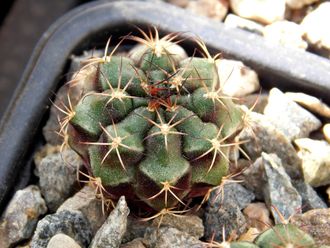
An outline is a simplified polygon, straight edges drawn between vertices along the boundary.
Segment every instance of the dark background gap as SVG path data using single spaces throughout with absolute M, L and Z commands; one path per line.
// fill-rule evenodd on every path
M 32 53 L 33 49 L 41 36 L 55 20 L 73 8 L 83 3 L 89 2 L 92 0 L 64 0 L 66 1 L 51 0 L 47 1 L 43 0 L 2 0 L 0 3 L 0 54 L 1 58 L 0 75 L 0 120 L 8 105 L 25 67 Z

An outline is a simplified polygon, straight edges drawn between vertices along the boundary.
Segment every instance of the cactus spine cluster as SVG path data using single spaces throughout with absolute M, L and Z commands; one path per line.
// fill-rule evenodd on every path
M 115 55 L 114 52 L 119 45 L 108 54 L 108 43 L 103 58 L 90 58 L 73 80 L 72 86 L 78 88 L 81 95 L 80 100 L 74 104 L 70 102 L 66 116 L 61 121 L 61 131 L 65 133 L 66 141 L 84 160 L 88 173 L 88 177 L 97 183 L 100 195 L 113 200 L 124 194 L 128 200 L 157 211 L 169 211 L 179 205 L 185 205 L 188 198 L 204 195 L 211 188 L 220 184 L 223 176 L 227 175 L 229 163 L 228 155 L 230 147 L 238 145 L 233 140 L 242 125 L 242 111 L 231 99 L 222 94 L 217 67 L 218 56 L 212 57 L 203 43 L 197 40 L 197 47 L 205 57 L 188 57 L 184 49 L 175 42 L 178 34 L 171 34 L 160 38 L 157 31 L 148 35 L 140 30 L 143 37 L 131 36 L 125 37 L 140 43 L 130 51 L 128 56 Z

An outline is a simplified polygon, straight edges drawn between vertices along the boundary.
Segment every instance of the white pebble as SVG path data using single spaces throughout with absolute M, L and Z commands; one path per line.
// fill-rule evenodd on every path
M 292 9 L 300 9 L 305 6 L 308 5 L 309 5 L 315 2 L 317 2 L 320 0 L 286 0 L 287 5 Z
M 242 17 L 254 20 L 265 24 L 269 24 L 279 20 L 283 20 L 285 15 L 285 9 L 286 5 L 285 0 L 230 0 L 230 5 L 234 13 Z
M 238 97 L 245 96 L 252 93 L 256 91 L 260 88 L 259 80 L 256 72 L 239 61 L 222 59 L 217 62 L 217 67 L 220 80 L 221 87 L 224 94 L 229 96 Z
M 224 22 L 227 27 L 238 28 L 239 28 L 252 32 L 260 34 L 264 33 L 263 32 L 263 25 L 260 24 L 251 20 L 244 18 L 238 16 L 233 14 L 228 14 L 226 17 Z
M 78 244 L 77 244 L 75 240 L 74 240 L 70 237 L 64 234 L 60 233 L 52 237 L 48 243 L 47 248 L 64 248 L 62 247 L 69 248 L 80 248 L 82 247 Z
M 313 47 L 314 49 L 319 50 L 322 54 L 326 56 L 330 56 L 330 34 L 329 30 L 330 16 L 330 2 L 324 2 L 318 6 L 315 10 L 308 14 L 303 20 L 301 24 L 305 31 L 307 40 Z
M 306 49 L 308 45 L 306 41 L 303 40 L 304 31 L 302 27 L 299 25 L 293 22 L 285 21 L 278 21 L 266 26 L 263 30 L 263 34 L 266 40 L 270 41 L 270 42 L 278 44 L 289 47 L 293 47 L 302 49 Z

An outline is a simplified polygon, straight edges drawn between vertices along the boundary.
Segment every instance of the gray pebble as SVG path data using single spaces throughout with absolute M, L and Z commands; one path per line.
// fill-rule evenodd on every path
M 272 123 L 277 128 L 286 136 L 288 140 L 293 141 L 294 139 L 308 137 L 311 132 L 321 127 L 321 122 L 312 114 L 303 108 L 293 101 L 278 89 L 276 88 L 271 89 L 269 94 L 268 103 L 264 109 L 264 113 Z
M 120 247 L 121 248 L 146 248 L 146 246 L 145 246 L 142 238 L 137 238 L 127 243 L 122 244 Z
M 207 248 L 204 244 L 196 238 L 184 232 L 178 230 L 172 227 L 167 226 L 165 227 L 160 227 L 159 229 L 153 228 L 147 228 L 144 238 L 144 242 L 147 247 L 160 248 Z
M 180 231 L 184 232 L 198 239 L 202 237 L 204 234 L 204 228 L 202 219 L 200 218 L 196 215 L 165 215 L 161 218 L 156 218 L 153 222 L 154 226 L 159 226 L 159 222 L 160 222 L 160 226 L 166 226 L 173 227 Z
M 48 144 L 46 144 L 38 149 L 34 154 L 34 159 L 33 157 L 35 167 L 34 168 L 33 172 L 35 176 L 39 177 L 39 169 L 42 159 L 49 155 L 60 152 L 61 148 L 61 146 L 55 146 Z
M 86 185 L 78 192 L 73 196 L 65 201 L 56 211 L 59 212 L 64 210 L 68 210 L 73 211 L 71 210 L 81 211 L 82 213 L 88 220 L 91 225 L 91 228 L 94 235 L 102 225 L 107 218 L 107 214 L 102 212 L 102 202 L 96 198 L 95 194 L 95 190 L 91 187 Z
M 256 161 L 245 170 L 243 171 L 242 178 L 242 184 L 248 189 L 254 192 L 255 197 L 259 200 L 263 200 L 263 185 L 265 184 L 264 175 L 264 171 L 263 160 L 260 156 Z
M 46 201 L 48 207 L 51 212 L 55 212 L 58 207 L 73 193 L 74 187 L 77 181 L 77 177 L 76 173 L 77 169 L 82 164 L 81 160 L 75 152 L 71 150 L 66 150 L 61 153 L 63 154 L 58 153 L 52 154 L 45 157 L 41 162 L 39 167 L 40 185 L 41 191 Z
M 224 204 L 231 201 L 235 203 L 239 208 L 241 210 L 243 209 L 256 198 L 253 192 L 245 188 L 245 187 L 238 183 L 226 183 L 224 187 L 224 192 L 223 197 L 217 197 L 217 199 L 213 204 L 220 206 L 222 204 Z
M 22 190 L 18 190 L 13 197 L 7 207 L 2 216 L 0 220 L 0 247 L 7 247 L 23 240 L 29 239 L 32 235 L 36 227 L 39 216 L 46 213 L 47 209 L 45 202 L 41 195 L 39 188 L 34 185 L 32 185 Z
M 316 209 L 327 208 L 327 204 L 321 199 L 313 188 L 308 184 L 303 181 L 297 180 L 296 180 L 292 182 L 294 186 L 301 196 L 302 198 L 302 203 L 303 209 L 302 209 L 304 212 L 312 209 Z
M 72 238 L 82 247 L 87 247 L 90 242 L 92 237 L 92 233 L 90 225 L 88 221 L 81 212 L 77 211 L 67 211 L 65 210 L 58 213 L 48 215 L 38 222 L 37 228 L 32 239 L 31 248 L 46 248 L 49 241 L 53 236 L 59 233 L 62 233 Z
M 253 110 L 255 112 L 262 114 L 264 111 L 265 106 L 267 105 L 268 99 L 268 94 L 260 93 L 254 93 L 256 94 L 251 94 L 244 97 L 243 102 L 240 102 L 249 109 Z
M 137 218 L 133 216 L 128 216 L 127 223 L 127 229 L 122 239 L 122 243 L 126 243 L 138 238 L 143 238 L 145 233 L 145 230 L 152 224 L 149 222 L 143 221 L 142 222 L 140 218 Z
M 110 214 L 106 221 L 98 231 L 92 241 L 90 248 L 116 248 L 120 246 L 123 237 L 126 231 L 127 225 L 127 217 L 129 213 L 129 209 L 125 200 L 125 196 L 122 196 L 117 203 L 116 207 Z
M 277 129 L 275 127 L 264 115 L 253 112 L 250 112 L 247 117 L 248 119 L 248 127 L 242 130 L 242 131 L 239 135 L 239 140 L 248 140 L 249 142 L 242 144 L 242 146 L 251 158 L 253 160 L 254 160 L 261 156 L 261 152 L 271 153 L 275 153 L 282 161 L 284 167 L 287 173 L 293 178 L 302 178 L 301 161 L 296 152 L 295 149 L 289 140 L 285 137 L 283 133 Z
M 283 216 L 286 219 L 295 214 L 301 212 L 302 203 L 302 199 L 296 189 L 292 186 L 290 178 L 285 171 L 281 163 L 281 160 L 274 154 L 268 154 L 264 153 L 262 154 L 264 169 L 264 177 L 266 183 L 263 188 L 265 202 L 269 207 L 273 206 L 277 208 L 278 210 Z M 279 216 L 277 212 L 273 209 L 271 209 L 273 215 L 276 223 L 280 223 L 281 221 Z
M 222 233 L 223 227 L 225 230 L 226 238 L 228 238 L 230 234 L 232 234 L 235 232 L 236 235 L 240 235 L 246 231 L 247 227 L 246 219 L 245 218 L 239 207 L 236 203 L 232 201 L 224 202 L 220 205 L 216 204 L 216 205 L 212 204 L 214 201 L 213 197 L 216 197 L 216 195 L 211 195 L 206 208 L 203 219 L 204 221 L 205 233 L 204 237 L 208 240 L 212 239 L 214 234 L 214 241 L 223 241 L 223 237 Z

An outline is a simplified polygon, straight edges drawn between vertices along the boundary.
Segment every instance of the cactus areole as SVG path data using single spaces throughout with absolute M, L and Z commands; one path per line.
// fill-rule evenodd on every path
M 143 38 L 135 36 L 125 37 L 139 43 L 125 57 L 114 54 L 118 44 L 109 55 L 107 44 L 103 58 L 90 58 L 71 81 L 72 87 L 78 89 L 81 95 L 80 100 L 75 103 L 69 100 L 65 117 L 61 121 L 61 132 L 66 138 L 67 143 L 83 158 L 89 173 L 88 177 L 98 184 L 99 193 L 106 198 L 115 200 L 124 194 L 128 201 L 145 204 L 156 211 L 162 211 L 185 205 L 189 198 L 204 195 L 211 188 L 220 184 L 222 179 L 228 172 L 229 162 L 228 155 L 230 147 L 235 146 L 234 138 L 242 125 L 242 113 L 239 107 L 233 103 L 231 98 L 222 94 L 217 67 L 218 56 L 212 57 L 203 42 L 196 40 L 196 47 L 205 57 L 188 57 L 184 49 L 175 42 L 178 34 L 170 34 L 160 39 L 156 28 L 154 34 L 147 34 L 140 30 Z

